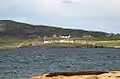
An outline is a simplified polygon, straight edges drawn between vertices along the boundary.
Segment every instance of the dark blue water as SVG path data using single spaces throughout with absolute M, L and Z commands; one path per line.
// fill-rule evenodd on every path
M 22 48 L 20 49 L 0 50 L 0 79 L 28 79 L 34 76 L 38 76 L 43 73 L 55 72 L 60 71 L 75 71 L 92 70 L 120 70 L 120 49 L 109 49 L 105 48 L 101 49 L 102 48 L 96 49 L 93 48 L 89 49 L 71 48 Z

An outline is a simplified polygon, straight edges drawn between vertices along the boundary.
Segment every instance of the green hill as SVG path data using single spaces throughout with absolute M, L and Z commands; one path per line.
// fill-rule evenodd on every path
M 39 25 L 34 25 L 23 23 L 13 21 L 9 20 L 0 20 L 0 36 L 15 36 L 19 37 L 23 36 L 21 37 L 34 36 L 45 36 L 52 37 L 54 33 L 55 34 L 58 36 L 64 34 L 68 34 L 72 36 L 73 37 L 80 37 L 86 35 L 92 35 L 94 37 L 105 37 L 109 34 L 108 33 L 95 31 L 89 31 L 77 29 L 66 29 L 49 26 Z

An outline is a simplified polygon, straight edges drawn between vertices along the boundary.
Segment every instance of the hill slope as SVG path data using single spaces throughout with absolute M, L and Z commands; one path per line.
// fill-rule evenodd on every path
M 17 37 L 22 36 L 52 36 L 54 34 L 59 35 L 57 36 L 64 34 L 69 34 L 73 37 L 80 37 L 84 35 L 91 35 L 95 37 L 102 37 L 107 35 L 108 33 L 103 32 L 91 31 L 82 30 L 74 29 L 65 29 L 53 27 L 41 25 L 32 25 L 24 23 L 17 22 L 9 20 L 0 20 L 0 36 L 19 36 Z

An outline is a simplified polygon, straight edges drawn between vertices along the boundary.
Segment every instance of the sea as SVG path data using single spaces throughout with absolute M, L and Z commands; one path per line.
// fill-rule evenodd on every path
M 79 71 L 105 71 L 120 70 L 120 49 L 108 48 L 52 48 L 32 47 L 30 47 L 28 48 L 7 49 L 1 49 L 0 52 L 0 79 L 30 79 L 31 77 L 38 76 L 42 74 L 50 73 L 52 72 L 56 72 Z

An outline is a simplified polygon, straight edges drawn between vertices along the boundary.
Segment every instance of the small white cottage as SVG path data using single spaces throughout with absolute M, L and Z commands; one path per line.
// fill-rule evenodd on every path
M 61 35 L 58 37 L 63 38 L 70 38 L 72 36 L 68 35 Z

